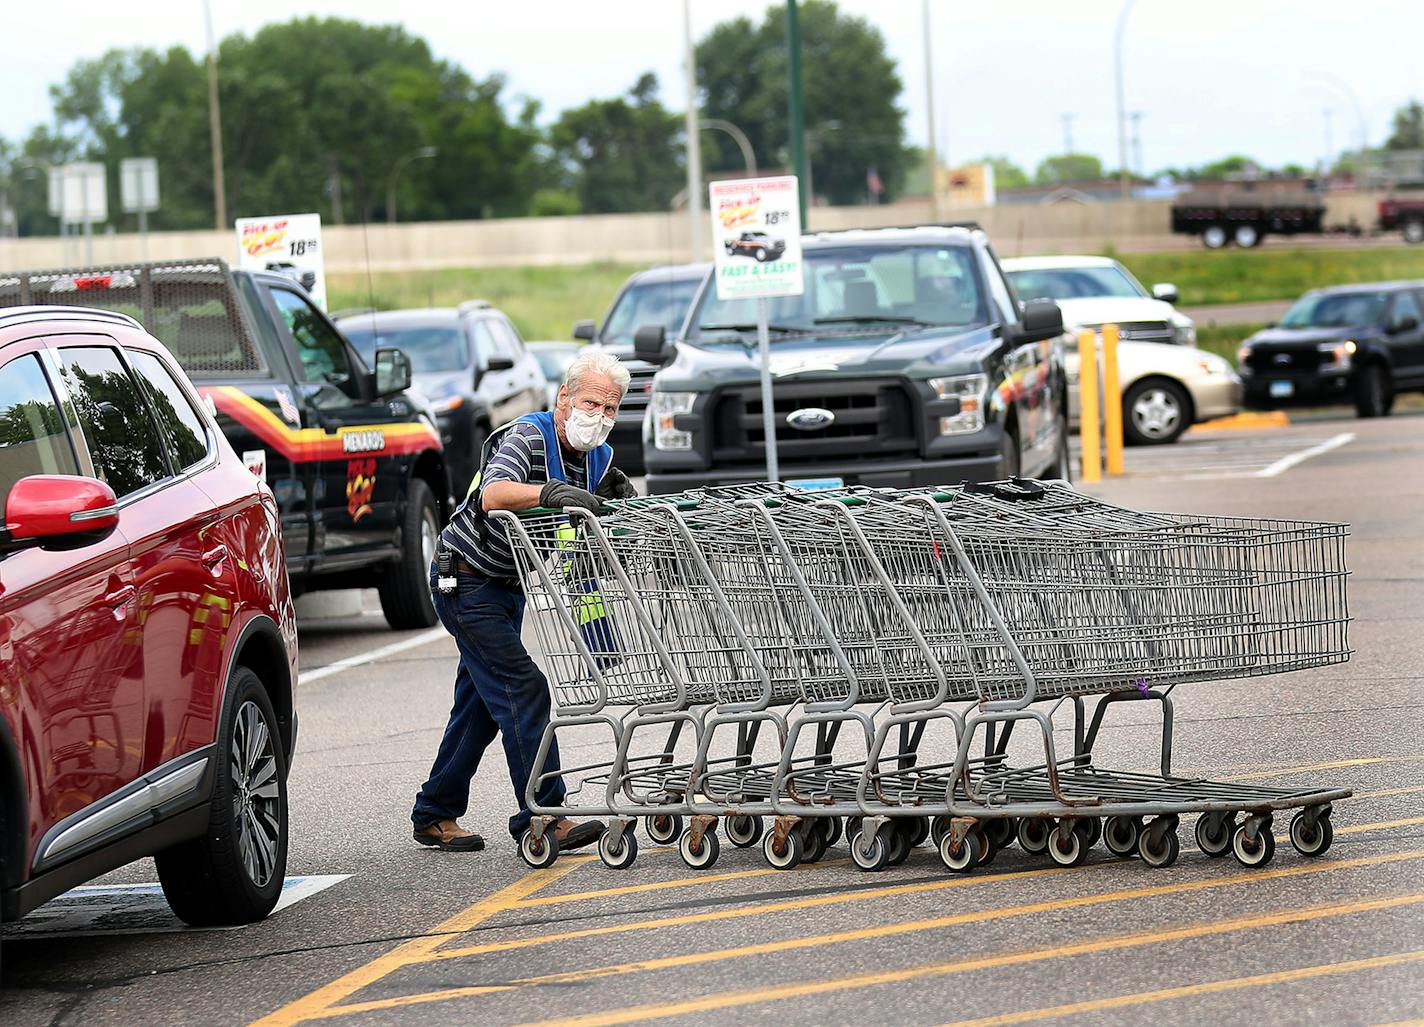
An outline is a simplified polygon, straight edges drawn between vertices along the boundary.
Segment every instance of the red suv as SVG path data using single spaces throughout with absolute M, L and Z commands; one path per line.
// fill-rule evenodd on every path
M 282 888 L 287 848 L 286 772 L 295 739 L 296 631 L 274 494 L 237 457 L 189 382 L 162 346 L 128 316 L 81 308 L 24 307 L 0 310 L 0 715 L 0 919 L 14 919 L 78 883 L 150 854 L 175 914 L 192 925 L 251 922 L 271 912 Z

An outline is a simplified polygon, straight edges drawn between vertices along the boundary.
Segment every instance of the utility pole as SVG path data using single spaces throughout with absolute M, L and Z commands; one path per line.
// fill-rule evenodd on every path
M 1322 110 L 1324 121 L 1325 145 L 1325 158 L 1321 168 L 1324 175 L 1329 175 L 1334 158 L 1334 150 L 1332 128 L 1333 109 L 1327 107 Z
M 789 110 L 789 147 L 793 172 L 798 178 L 800 185 L 798 190 L 802 232 L 809 230 L 807 215 L 809 184 L 807 180 L 804 114 L 801 66 L 801 44 L 797 0 L 786 0 L 786 22 Z
M 1119 165 L 1120 195 L 1122 200 L 1129 199 L 1131 190 L 1128 166 L 1128 153 L 1123 74 L 1122 46 L 1126 20 L 1136 0 L 1124 0 L 1116 26 L 1114 52 L 1117 112 L 1119 141 Z
M 922 0 L 922 14 L 925 58 L 925 71 L 928 136 L 927 156 L 928 160 L 931 220 L 937 224 L 940 220 L 940 207 L 937 183 L 938 156 L 936 143 L 932 62 L 931 21 L 929 0 Z
M 1064 147 L 1063 152 L 1066 154 L 1074 153 L 1072 133 L 1072 123 L 1076 116 L 1074 113 L 1064 113 L 1060 115 L 1063 124 L 1064 142 Z
M 207 64 L 208 78 L 210 137 L 213 171 L 214 215 L 215 229 L 229 229 L 225 197 L 224 164 L 217 73 L 217 56 L 213 36 L 210 0 L 204 0 L 204 12 L 208 50 L 208 60 Z
M 702 202 L 702 166 L 700 146 L 696 68 L 691 23 L 691 0 L 684 0 L 684 25 L 686 102 L 685 123 L 686 147 L 686 186 L 689 219 L 691 260 L 698 261 L 706 259 L 707 253 L 703 243 L 704 221 Z
M 1142 158 L 1140 126 L 1144 111 L 1131 112 L 1129 116 L 1132 124 L 1131 141 L 1133 156 L 1133 167 L 1139 177 L 1145 177 L 1145 171 Z

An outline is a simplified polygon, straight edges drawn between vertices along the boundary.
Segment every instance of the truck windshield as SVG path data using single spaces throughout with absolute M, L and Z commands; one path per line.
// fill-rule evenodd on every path
M 375 367 L 375 352 L 383 347 L 403 350 L 411 361 L 412 370 L 417 373 L 439 372 L 461 370 L 471 364 L 468 342 L 460 328 L 437 326 L 420 326 L 368 328 L 355 328 L 343 325 L 344 333 L 360 354 L 368 367 Z
M 637 329 L 646 325 L 661 325 L 669 337 L 675 336 L 680 329 L 702 280 L 694 278 L 674 281 L 644 281 L 625 289 L 619 296 L 607 317 L 600 333 L 600 341 L 606 344 L 618 344 L 631 345 Z
M 1040 299 L 1062 300 L 1095 297 L 1132 298 L 1146 297 L 1147 293 L 1121 268 L 1113 266 L 1005 270 L 1007 275 L 1020 298 L 1025 300 Z
M 971 327 L 987 324 L 986 305 L 970 246 L 882 245 L 808 249 L 804 253 L 804 294 L 768 300 L 768 320 L 777 335 L 879 333 L 895 325 Z M 711 287 L 698 312 L 695 336 L 701 343 L 738 342 L 747 331 L 754 331 L 757 320 L 756 299 L 719 300 Z
M 1279 323 L 1283 328 L 1335 328 L 1377 324 L 1382 317 L 1388 294 L 1376 292 L 1358 292 L 1308 295 L 1300 299 L 1288 310 Z

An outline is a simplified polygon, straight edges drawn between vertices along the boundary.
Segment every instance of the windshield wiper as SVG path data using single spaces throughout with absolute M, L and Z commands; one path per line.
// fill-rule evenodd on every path
M 816 318 L 813 322 L 818 325 L 835 324 L 900 324 L 913 325 L 919 327 L 941 327 L 938 323 L 924 321 L 911 317 L 892 315 L 847 315 L 834 317 Z
M 740 323 L 736 324 L 698 325 L 699 332 L 718 331 L 734 331 L 741 332 L 757 330 L 758 326 L 754 323 Z M 768 324 L 768 331 L 783 334 L 805 334 L 812 330 L 807 326 Z

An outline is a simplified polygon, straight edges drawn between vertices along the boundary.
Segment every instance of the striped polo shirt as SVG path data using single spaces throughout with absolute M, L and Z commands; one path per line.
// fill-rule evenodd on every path
M 535 424 L 516 421 L 500 438 L 481 474 L 480 483 L 455 513 L 442 533 L 442 539 L 469 564 L 487 577 L 502 579 L 517 579 L 517 570 L 505 524 L 484 514 L 481 506 L 483 490 L 492 483 L 504 481 L 540 485 L 547 483 L 549 477 L 544 435 Z M 560 455 L 567 484 L 582 488 L 587 488 L 587 455 L 564 449 Z

